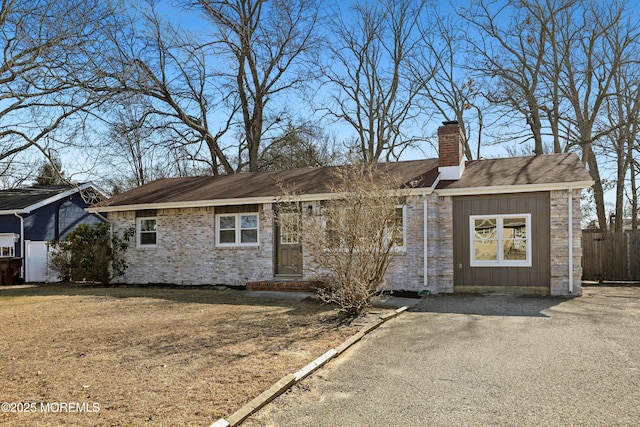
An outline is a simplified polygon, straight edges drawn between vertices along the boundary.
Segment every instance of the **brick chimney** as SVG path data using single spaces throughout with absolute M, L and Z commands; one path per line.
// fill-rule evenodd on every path
M 438 128 L 439 156 L 439 160 L 438 169 L 442 180 L 456 180 L 460 179 L 465 168 L 464 153 L 463 144 L 464 140 L 464 136 L 457 121 L 443 122 L 443 126 Z

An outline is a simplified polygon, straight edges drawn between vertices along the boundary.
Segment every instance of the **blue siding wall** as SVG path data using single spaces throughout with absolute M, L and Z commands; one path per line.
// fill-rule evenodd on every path
M 20 219 L 13 215 L 2 215 L 0 218 L 0 233 L 13 233 L 20 234 Z
M 62 240 L 79 225 L 85 223 L 90 224 L 104 222 L 97 216 L 84 211 L 87 205 L 78 193 L 71 196 L 42 207 L 29 214 L 23 214 L 25 240 L 39 241 Z M 0 220 L 0 233 L 13 233 L 20 234 L 20 219 L 13 215 L 1 215 Z M 15 247 L 15 256 L 21 256 L 22 243 L 18 242 Z
M 25 219 L 25 240 L 39 241 L 60 240 L 80 224 L 85 223 L 91 224 L 101 222 L 103 222 L 100 218 L 92 214 L 85 212 L 84 209 L 87 205 L 78 193 L 69 197 L 40 208 L 28 215 L 24 215 Z
M 2 215 L 0 218 L 0 233 L 11 233 L 20 234 L 20 219 L 13 215 Z M 21 256 L 21 245 L 18 243 L 16 243 L 14 248 L 16 256 Z

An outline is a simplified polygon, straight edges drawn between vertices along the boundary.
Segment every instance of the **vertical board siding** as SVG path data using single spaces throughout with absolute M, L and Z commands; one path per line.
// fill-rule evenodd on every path
M 511 194 L 486 196 L 467 196 L 455 197 L 453 204 L 454 236 L 454 286 L 550 286 L 550 197 L 547 191 L 515 195 Z M 470 236 L 469 215 L 527 214 L 531 213 L 531 230 L 528 238 L 532 239 L 532 267 L 470 267 Z
M 598 281 L 640 281 L 640 232 L 605 233 L 584 231 L 582 236 L 583 254 L 582 262 L 583 272 L 583 280 Z

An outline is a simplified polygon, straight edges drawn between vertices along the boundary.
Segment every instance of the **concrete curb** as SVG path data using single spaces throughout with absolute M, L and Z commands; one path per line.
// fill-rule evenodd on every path
M 208 427 L 235 427 L 242 423 L 249 416 L 263 407 L 292 386 L 317 370 L 332 359 L 338 356 L 360 340 L 367 334 L 374 330 L 387 321 L 397 316 L 408 309 L 408 306 L 404 306 L 397 309 L 392 312 L 378 317 L 378 320 L 371 324 L 364 327 L 357 333 L 345 341 L 339 346 L 328 351 L 295 373 L 287 375 L 277 382 L 272 387 L 265 391 L 231 415 L 227 419 L 221 418 Z

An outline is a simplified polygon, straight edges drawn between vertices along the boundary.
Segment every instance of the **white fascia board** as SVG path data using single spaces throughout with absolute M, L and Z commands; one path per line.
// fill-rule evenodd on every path
M 0 210 L 0 215 L 9 215 L 22 214 L 26 213 L 24 209 L 18 209 L 16 210 Z
M 64 192 L 48 198 L 32 205 L 25 207 L 22 211 L 17 213 L 30 213 L 35 210 L 47 205 L 55 202 L 64 198 L 72 195 L 88 188 L 92 188 L 99 192 L 102 196 L 106 198 L 105 193 L 93 184 L 89 182 L 75 187 L 68 190 Z
M 91 182 L 88 182 L 78 187 L 80 190 L 84 190 L 90 188 L 92 188 L 97 192 L 105 199 L 109 198 L 108 194 L 101 188 L 97 186 Z
M 595 181 L 580 181 L 578 182 L 550 183 L 544 184 L 511 185 L 507 186 L 491 186 L 448 189 L 439 189 L 434 191 L 440 196 L 480 195 L 489 194 L 522 193 L 528 192 L 551 191 L 556 190 L 581 189 L 591 187 Z

